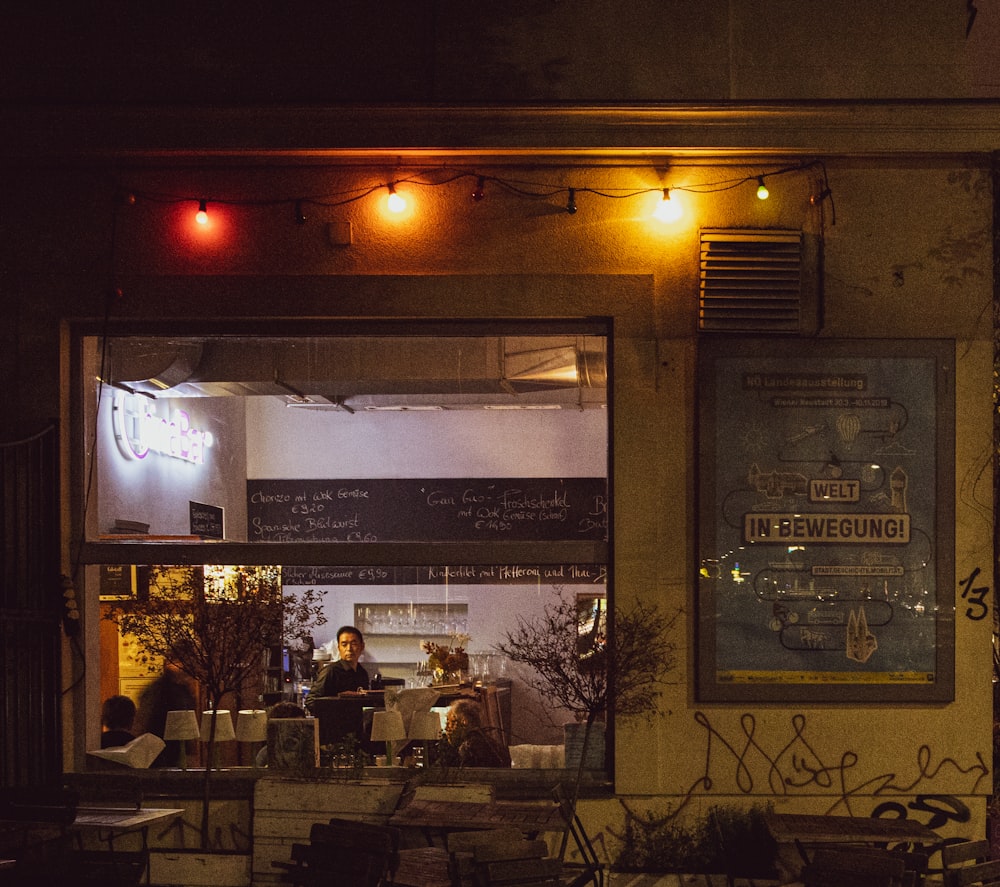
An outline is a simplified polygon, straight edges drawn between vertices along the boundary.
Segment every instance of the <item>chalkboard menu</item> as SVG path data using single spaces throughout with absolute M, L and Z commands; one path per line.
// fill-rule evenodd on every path
M 607 540 L 607 482 L 605 478 L 456 478 L 447 479 L 389 479 L 349 480 L 269 479 L 247 481 L 248 541 L 288 542 L 299 541 L 362 543 L 369 542 L 534 541 Z
M 191 534 L 204 538 L 219 539 L 224 539 L 224 509 L 220 507 L 196 502 L 189 500 L 190 530 Z
M 471 584 L 500 585 L 566 584 L 586 585 L 603 584 L 606 580 L 606 567 L 599 564 L 492 564 L 486 565 L 379 567 L 357 566 L 283 566 L 282 571 L 283 586 L 398 585 L 467 585 Z

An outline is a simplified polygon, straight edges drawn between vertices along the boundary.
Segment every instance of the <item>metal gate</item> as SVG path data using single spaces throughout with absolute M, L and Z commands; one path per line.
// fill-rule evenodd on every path
M 59 572 L 58 526 L 58 435 L 55 425 L 32 437 L 0 445 L 0 546 L 3 552 L 0 564 L 0 715 L 0 786 L 47 785 L 59 780 L 62 770 L 60 714 L 60 631 L 63 603 Z

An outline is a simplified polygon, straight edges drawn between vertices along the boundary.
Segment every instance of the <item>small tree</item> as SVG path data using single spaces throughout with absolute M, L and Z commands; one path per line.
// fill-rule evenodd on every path
M 528 686 L 567 710 L 586 726 L 574 787 L 572 803 L 576 804 L 592 726 L 610 712 L 618 716 L 652 719 L 659 694 L 675 664 L 675 645 L 669 636 L 678 614 L 666 615 L 654 604 L 638 601 L 628 607 L 614 609 L 610 636 L 600 630 L 587 632 L 587 624 L 592 617 L 581 610 L 574 595 L 566 595 L 561 587 L 555 587 L 555 601 L 546 606 L 542 615 L 530 618 L 518 617 L 516 629 L 508 632 L 496 649 L 511 660 L 526 666 L 524 677 Z
M 151 670 L 160 662 L 173 664 L 201 686 L 213 716 L 226 693 L 240 693 L 260 676 L 265 651 L 287 639 L 299 638 L 326 621 L 321 609 L 322 594 L 311 589 L 300 595 L 282 595 L 279 567 L 230 567 L 207 581 L 202 567 L 151 567 L 148 598 L 112 607 L 106 617 L 118 623 L 121 632 L 133 635 Z M 206 749 L 201 830 L 202 847 L 208 849 L 210 785 L 215 745 L 215 720 L 214 716 Z

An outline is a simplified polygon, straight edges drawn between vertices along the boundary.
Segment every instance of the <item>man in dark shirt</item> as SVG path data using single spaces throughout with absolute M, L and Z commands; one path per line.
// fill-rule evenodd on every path
M 325 664 L 312 684 L 307 698 L 312 699 L 318 697 L 335 696 L 343 692 L 369 688 L 369 675 L 359 660 L 365 646 L 362 632 L 353 626 L 342 626 L 337 633 L 337 640 L 339 659 Z

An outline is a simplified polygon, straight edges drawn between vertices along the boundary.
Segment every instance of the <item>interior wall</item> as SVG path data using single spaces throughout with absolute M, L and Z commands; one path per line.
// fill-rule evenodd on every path
M 606 477 L 608 462 L 608 412 L 602 409 L 568 410 L 389 412 L 374 413 L 289 409 L 277 398 L 258 397 L 247 401 L 248 477 L 289 479 L 300 478 Z M 355 623 L 354 604 L 465 604 L 470 653 L 490 653 L 519 616 L 530 619 L 539 616 L 558 591 L 556 584 L 539 580 L 528 585 L 438 584 L 427 586 L 315 586 L 324 593 L 324 624 L 312 632 L 315 646 L 334 646 L 337 627 Z M 563 742 L 561 725 L 570 717 L 552 710 L 525 683 L 519 670 L 512 666 L 512 743 L 551 744 Z M 364 661 L 370 672 L 415 681 L 414 665 L 427 657 L 419 645 L 425 636 L 397 636 L 367 632 Z
M 420 412 L 347 412 L 287 409 L 278 398 L 251 398 L 247 403 L 247 426 L 253 430 L 247 441 L 247 476 L 251 478 L 297 478 L 576 477 L 603 477 L 607 475 L 607 411 L 600 409 L 577 410 L 467 410 Z
M 241 398 L 160 398 L 152 402 L 144 398 L 132 398 L 140 409 L 148 409 L 164 424 L 175 419 L 177 410 L 185 412 L 192 428 L 211 433 L 213 444 L 204 448 L 203 462 L 196 463 L 151 450 L 142 458 L 128 458 L 117 444 L 112 392 L 108 390 L 101 400 L 95 435 L 97 465 L 94 501 L 97 505 L 96 534 L 115 534 L 115 520 L 125 520 L 148 524 L 150 534 L 181 536 L 191 534 L 190 501 L 223 508 L 226 538 L 239 541 L 246 539 L 246 431 L 245 404 Z

